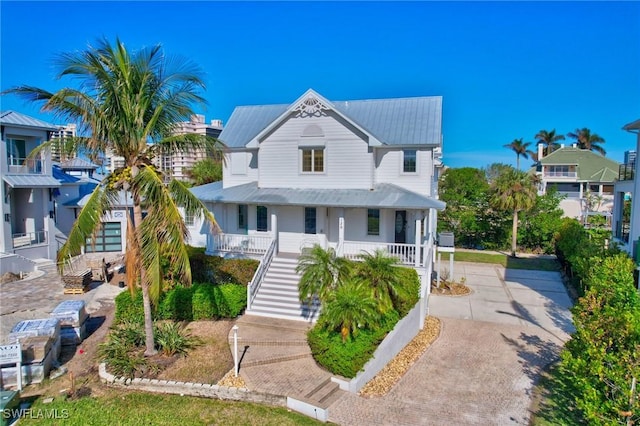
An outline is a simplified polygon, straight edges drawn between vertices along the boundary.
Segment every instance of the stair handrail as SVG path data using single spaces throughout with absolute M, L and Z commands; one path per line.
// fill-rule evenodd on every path
M 276 240 L 273 238 L 265 254 L 262 258 L 259 265 L 254 274 L 251 281 L 247 284 L 247 310 L 251 309 L 252 303 L 257 293 L 275 254 Z

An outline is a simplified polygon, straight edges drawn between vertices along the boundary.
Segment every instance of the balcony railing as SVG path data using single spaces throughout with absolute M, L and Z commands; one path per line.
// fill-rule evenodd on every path
M 619 181 L 633 180 L 634 179 L 635 171 L 635 162 L 631 162 L 633 163 L 628 163 L 619 165 L 619 169 L 618 178 Z
M 567 178 L 576 178 L 578 173 L 574 171 L 572 172 L 549 171 L 545 171 L 543 175 L 544 175 L 544 177 Z
M 580 197 L 580 192 L 578 191 L 557 191 L 557 194 L 560 195 L 564 196 L 568 199 L 579 199 Z
M 13 248 L 20 248 L 40 244 L 47 243 L 47 231 L 39 231 L 37 232 L 23 233 L 19 233 L 13 234 Z
M 26 158 L 9 157 L 7 160 L 8 164 L 8 172 L 12 174 L 42 174 L 44 171 L 44 162 L 42 159 Z
M 423 266 L 422 258 L 417 258 L 418 264 L 416 265 L 416 248 L 415 244 L 387 243 L 374 243 L 366 242 L 344 241 L 343 249 L 343 257 L 353 260 L 358 260 L 363 253 L 369 253 L 371 254 L 380 249 L 385 251 L 391 255 L 397 257 L 403 265 L 409 266 Z
M 269 236 L 230 234 L 215 234 L 213 237 L 213 250 L 217 252 L 228 253 L 237 253 L 251 255 L 264 255 L 268 250 L 273 239 Z
M 625 243 L 629 243 L 630 225 L 630 223 L 626 222 L 618 222 L 614 233 L 614 237 L 624 242 Z

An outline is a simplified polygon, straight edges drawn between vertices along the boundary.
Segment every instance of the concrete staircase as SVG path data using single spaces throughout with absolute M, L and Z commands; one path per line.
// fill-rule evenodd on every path
M 320 308 L 319 301 L 315 300 L 310 306 L 301 303 L 299 299 L 298 286 L 300 275 L 295 272 L 298 260 L 295 256 L 278 255 L 274 257 L 250 309 L 246 313 L 252 315 L 293 320 L 313 322 L 317 320 Z

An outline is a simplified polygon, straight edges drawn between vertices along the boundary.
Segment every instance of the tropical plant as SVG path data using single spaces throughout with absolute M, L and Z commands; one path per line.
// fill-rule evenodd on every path
M 303 248 L 296 267 L 296 272 L 301 274 L 299 285 L 299 296 L 301 301 L 308 303 L 312 301 L 314 296 L 317 296 L 323 304 L 326 302 L 331 294 L 350 273 L 350 264 L 348 260 L 337 256 L 336 252 L 333 248 L 323 249 L 320 245 L 316 244 L 311 247 L 307 247 Z
M 373 297 L 377 304 L 380 313 L 384 314 L 389 310 L 397 307 L 402 296 L 406 296 L 402 281 L 398 271 L 399 267 L 399 262 L 398 258 L 391 256 L 383 249 L 377 249 L 372 253 L 365 252 L 359 256 L 362 262 L 357 265 L 355 276 L 371 289 Z
M 520 170 L 519 163 L 521 155 L 525 159 L 529 159 L 529 155 L 535 155 L 535 153 L 529 149 L 531 142 L 523 142 L 523 138 L 518 139 L 514 139 L 511 143 L 504 145 L 504 147 L 510 149 L 515 152 L 517 159 L 517 169 Z
M 543 144 L 546 149 L 546 156 L 556 150 L 560 146 L 558 141 L 565 139 L 565 135 L 557 134 L 555 129 L 548 131 L 543 129 L 538 132 L 535 136 L 537 143 Z
M 378 311 L 378 304 L 372 295 L 371 291 L 362 280 L 349 279 L 336 289 L 328 298 L 322 313 L 321 324 L 331 329 L 340 330 L 343 343 L 352 335 L 356 335 L 360 326 L 375 329 L 380 318 Z
M 194 185 L 202 185 L 222 180 L 222 161 L 209 158 L 196 162 L 191 169 L 186 172 L 188 176 Z
M 518 216 L 518 212 L 528 210 L 533 207 L 537 196 L 537 191 L 533 176 L 518 170 L 512 169 L 503 173 L 496 179 L 492 185 L 492 203 L 496 208 L 513 212 L 512 233 L 511 256 L 516 257 L 517 242 Z
M 185 328 L 184 323 L 180 323 L 169 321 L 156 324 L 155 334 L 156 332 L 156 341 L 162 353 L 167 356 L 172 356 L 176 354 L 183 356 L 187 354 L 189 350 L 201 343 L 199 339 L 191 335 Z
M 578 148 L 587 150 L 594 151 L 604 156 L 606 153 L 605 149 L 601 145 L 605 143 L 605 140 L 601 137 L 595 133 L 591 133 L 590 129 L 586 128 L 577 129 L 573 132 L 567 134 L 568 137 L 575 140 Z
M 125 166 L 114 171 L 94 190 L 70 231 L 68 239 L 58 252 L 58 260 L 80 253 L 81 249 L 95 234 L 105 213 L 112 209 L 122 189 L 131 194 L 133 215 L 128 217 L 126 260 L 127 281 L 132 290 L 138 283 L 142 288 L 147 356 L 156 354 L 152 321 L 152 306 L 159 300 L 163 277 L 161 254 L 167 254 L 176 277 L 186 284 L 191 283 L 191 272 L 184 242 L 188 232 L 177 206 L 182 206 L 186 214 L 205 218 L 213 227 L 217 226 L 214 217 L 196 197 L 181 183 L 174 180 L 165 186 L 162 174 L 151 165 L 154 157 L 178 150 L 215 148 L 217 144 L 201 135 L 173 135 L 175 123 L 186 120 L 194 113 L 192 105 L 205 103 L 198 91 L 205 89 L 200 70 L 189 61 L 165 57 L 160 45 L 130 53 L 118 38 L 113 46 L 105 38 L 85 50 L 61 55 L 57 64 L 60 68 L 59 78 L 71 77 L 79 81 L 79 88 L 63 88 L 54 93 L 31 86 L 20 86 L 7 91 L 31 101 L 44 103 L 42 109 L 78 123 L 90 136 L 79 138 L 79 145 L 89 153 L 108 152 L 123 157 Z
M 600 425 L 621 424 L 636 424 L 640 419 L 640 403 L 635 384 L 640 377 L 640 297 L 634 284 L 633 273 L 635 269 L 634 263 L 625 253 L 598 259 L 592 263 L 586 278 L 587 292 L 573 309 L 573 314 L 576 330 L 562 352 L 560 370 L 570 384 L 568 388 L 575 404 L 588 424 Z

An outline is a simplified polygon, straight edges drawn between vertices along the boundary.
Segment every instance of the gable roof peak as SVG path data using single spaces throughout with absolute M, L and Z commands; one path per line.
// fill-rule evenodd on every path
M 334 109 L 333 104 L 325 98 L 312 89 L 310 87 L 304 94 L 291 104 L 289 108 L 290 111 L 297 111 L 303 116 L 319 116 L 325 111 Z

